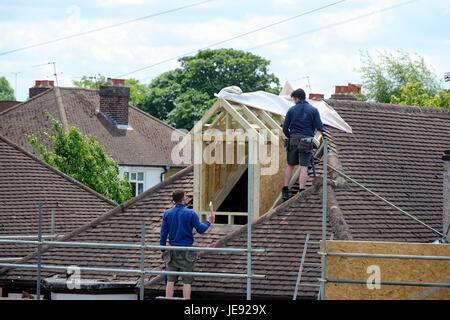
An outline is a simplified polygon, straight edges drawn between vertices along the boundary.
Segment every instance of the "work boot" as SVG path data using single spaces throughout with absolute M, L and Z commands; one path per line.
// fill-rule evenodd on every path
M 284 187 L 282 191 L 282 196 L 283 202 L 284 202 L 290 199 L 289 187 L 288 189 L 288 187 Z

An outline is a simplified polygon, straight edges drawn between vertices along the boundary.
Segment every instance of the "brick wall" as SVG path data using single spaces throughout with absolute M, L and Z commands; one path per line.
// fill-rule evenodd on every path
M 100 111 L 110 117 L 116 124 L 121 125 L 128 125 L 128 119 L 129 115 L 128 111 L 130 91 L 129 87 L 119 86 L 102 86 L 99 91 L 100 95 Z

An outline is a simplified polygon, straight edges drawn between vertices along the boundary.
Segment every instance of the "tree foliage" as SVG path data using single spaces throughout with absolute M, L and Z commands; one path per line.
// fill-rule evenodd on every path
M 420 83 L 416 82 L 412 82 L 406 84 L 400 88 L 398 94 L 391 96 L 391 102 L 397 104 L 402 104 L 414 106 L 423 106 L 443 108 L 450 108 L 450 93 L 445 90 L 441 90 L 435 95 L 431 95 L 427 92 L 421 88 Z
M 198 91 L 194 89 L 188 89 L 185 93 L 181 94 L 178 98 L 175 99 L 174 104 L 175 106 L 167 116 L 167 121 L 170 125 L 175 126 L 179 128 L 192 128 L 195 124 L 211 106 L 214 100 L 206 93 Z
M 397 54 L 385 53 L 380 53 L 376 59 L 372 57 L 369 53 L 363 53 L 362 58 L 363 66 L 360 70 L 363 81 L 363 88 L 365 96 L 370 100 L 383 103 L 392 103 L 421 106 L 442 107 L 449 107 L 449 93 L 442 89 L 436 76 L 433 72 L 426 64 L 423 58 L 419 56 L 413 56 L 400 50 Z
M 278 78 L 268 70 L 270 61 L 251 53 L 233 49 L 219 49 L 215 50 L 204 50 L 193 56 L 180 58 L 181 67 L 162 74 L 150 82 L 148 94 L 138 106 L 145 111 L 179 128 L 191 129 L 194 123 L 200 119 L 205 110 L 209 108 L 214 97 L 214 93 L 218 93 L 223 88 L 228 86 L 237 85 L 244 91 L 254 91 L 261 90 L 276 93 L 280 90 Z
M 132 78 L 125 80 L 125 85 L 130 88 L 130 103 L 135 106 L 141 104 L 148 90 L 148 86 L 139 82 L 138 80 Z M 94 77 L 83 76 L 80 80 L 73 81 L 73 84 L 77 87 L 98 90 L 102 86 L 107 84 L 107 79 L 104 75 L 98 74 Z
M 16 99 L 14 95 L 14 91 L 6 78 L 2 76 L 1 78 L 0 76 L 0 101 L 15 101 Z
M 106 85 L 107 80 L 106 77 L 100 74 L 95 75 L 97 76 L 84 76 L 79 80 L 74 80 L 73 83 L 76 87 L 98 90 L 102 85 Z
M 116 162 L 107 155 L 100 144 L 91 136 L 83 135 L 76 127 L 70 127 L 66 133 L 63 127 L 59 121 L 52 119 L 53 134 L 49 136 L 52 146 L 49 151 L 40 140 L 34 135 L 29 136 L 29 141 L 38 155 L 47 163 L 64 173 L 108 198 L 120 203 L 124 202 L 132 197 L 130 184 L 126 181 L 119 179 L 119 168 Z

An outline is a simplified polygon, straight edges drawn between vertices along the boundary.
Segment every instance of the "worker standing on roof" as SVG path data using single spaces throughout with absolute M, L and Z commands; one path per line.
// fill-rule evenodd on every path
M 202 234 L 206 232 L 214 222 L 215 218 L 215 214 L 212 210 L 207 220 L 203 225 L 200 221 L 198 215 L 194 210 L 186 208 L 187 198 L 184 191 L 174 191 L 172 197 L 175 206 L 165 211 L 162 221 L 160 235 L 160 245 L 165 247 L 168 236 L 170 246 L 178 246 L 189 247 L 193 245 L 194 240 L 193 233 L 193 229 Z M 191 251 L 177 251 L 169 250 L 163 252 L 162 257 L 166 264 L 166 271 L 189 272 L 193 272 L 195 263 L 197 256 L 195 252 Z M 183 298 L 189 300 L 191 295 L 191 285 L 193 280 L 193 276 L 182 276 L 183 284 Z M 179 276 L 168 275 L 167 279 L 166 292 L 167 299 L 173 297 L 174 291 L 174 286 Z
M 314 143 L 313 142 L 316 130 L 323 131 L 323 124 L 318 110 L 311 105 L 306 100 L 306 95 L 304 89 L 299 89 L 294 91 L 291 95 L 296 105 L 289 109 L 285 118 L 283 129 L 284 134 L 287 139 L 287 153 L 288 167 L 286 168 L 284 186 L 282 193 L 283 200 L 286 201 L 290 198 L 289 185 L 296 165 L 301 165 L 299 182 L 300 188 L 300 193 L 305 190 L 308 177 L 308 169 L 312 159 Z

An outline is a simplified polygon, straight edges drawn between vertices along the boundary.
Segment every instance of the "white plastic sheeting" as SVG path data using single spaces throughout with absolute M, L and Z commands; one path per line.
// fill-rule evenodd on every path
M 293 103 L 284 98 L 267 92 L 261 91 L 246 93 L 239 93 L 241 90 L 237 87 L 229 87 L 221 90 L 216 96 L 217 97 L 228 101 L 246 105 L 252 107 L 267 111 L 277 115 L 285 116 L 287 112 L 293 105 Z M 317 108 L 321 116 L 322 121 L 324 124 L 348 133 L 352 133 L 352 129 L 333 108 L 324 101 L 317 101 L 309 100 L 308 102 L 316 108 Z

